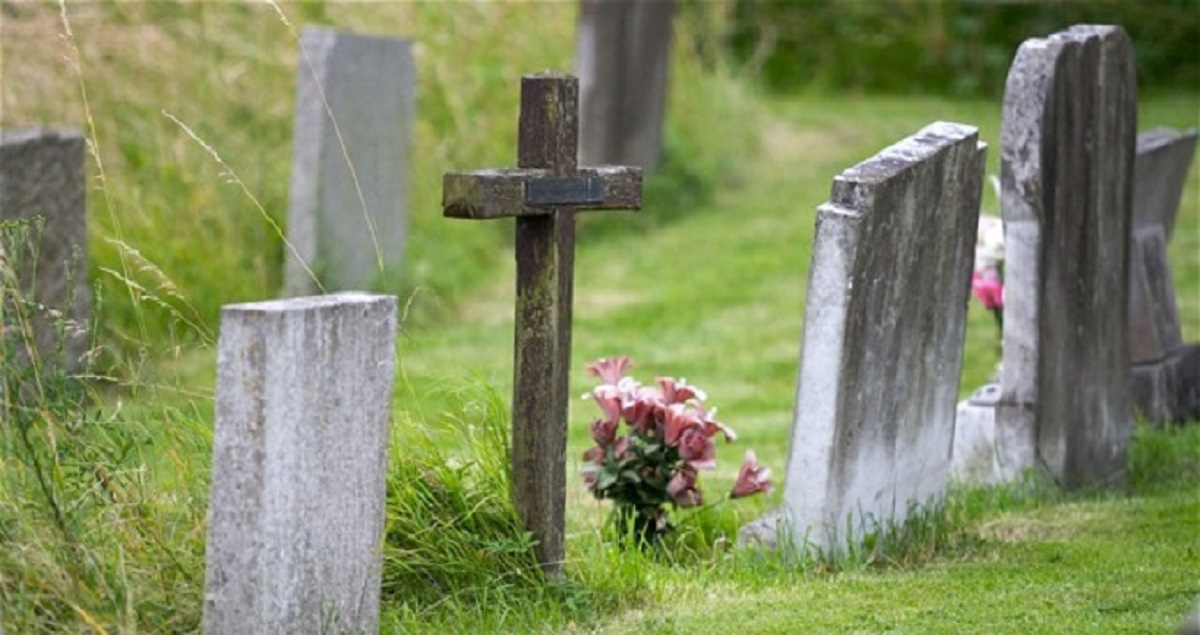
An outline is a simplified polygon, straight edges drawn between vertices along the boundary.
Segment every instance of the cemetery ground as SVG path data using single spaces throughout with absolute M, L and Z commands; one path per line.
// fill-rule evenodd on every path
M 718 448 L 718 470 L 701 477 L 710 502 L 728 489 L 743 451 L 749 447 L 779 476 L 786 456 L 815 207 L 827 198 L 831 176 L 935 119 L 975 124 L 989 145 L 988 174 L 998 174 L 999 101 L 950 101 L 936 98 L 808 95 L 787 99 L 760 97 L 728 76 L 705 77 L 695 68 L 677 69 L 667 166 L 647 183 L 646 207 L 638 214 L 581 215 L 576 268 L 566 577 L 557 583 L 539 580 L 506 498 L 506 425 L 512 365 L 512 256 L 508 232 L 441 220 L 435 195 L 440 170 L 511 163 L 516 112 L 511 70 L 494 63 L 483 96 L 456 97 L 446 85 L 424 92 L 421 141 L 451 129 L 454 141 L 482 136 L 466 151 L 439 144 L 430 165 L 415 165 L 411 261 L 420 283 L 404 283 L 389 487 L 383 623 L 384 632 L 727 632 L 890 631 L 913 632 L 1163 632 L 1172 629 L 1200 592 L 1200 426 L 1139 431 L 1130 453 L 1129 484 L 1121 490 L 1067 495 L 1051 484 L 1034 482 L 992 490 L 957 489 L 940 515 L 916 521 L 903 533 L 837 562 L 799 561 L 733 549 L 736 528 L 778 502 L 779 495 L 720 504 L 701 514 L 682 513 L 679 534 L 661 554 L 616 549 L 603 542 L 601 524 L 608 505 L 590 500 L 577 476 L 594 406 L 577 398 L 591 386 L 582 364 L 599 356 L 632 355 L 637 377 L 682 376 L 702 387 L 740 438 Z M 164 276 L 134 303 L 128 290 L 99 297 L 129 326 L 116 389 L 98 383 L 91 403 L 68 394 L 44 404 L 42 428 L 29 438 L 6 428 L 0 474 L 0 624 L 12 632 L 160 632 L 197 630 L 203 584 L 203 539 L 211 454 L 216 321 L 212 306 L 270 295 L 267 258 L 219 238 L 245 231 L 269 243 L 272 230 L 235 183 L 168 120 L 146 135 L 122 135 L 101 112 L 100 151 L 120 153 L 93 197 L 92 212 L 126 219 L 126 239 L 103 245 L 144 275 Z M 247 133 L 234 115 L 195 133 L 218 149 L 250 136 L 278 145 L 224 157 L 246 188 L 276 214 L 287 170 L 286 103 L 264 129 Z M 1200 337 L 1200 169 L 1194 163 L 1171 251 L 1186 341 Z M 998 357 L 996 324 L 972 299 L 961 384 L 965 392 L 991 377 Z M 1196 126 L 1197 94 L 1147 96 L 1139 104 L 1139 128 Z M 172 203 L 198 210 L 188 229 L 214 225 L 217 233 L 187 234 L 149 211 Z M 179 317 L 174 330 L 153 325 L 158 300 Z M 157 162 L 156 176 L 138 182 L 119 173 Z M 439 224 L 437 245 L 421 244 L 420 230 Z M 174 98 L 140 94 L 155 113 Z M 999 212 L 995 195 L 985 187 L 983 212 Z M 238 210 L 235 220 L 202 211 L 216 206 Z M 211 248 L 196 248 L 197 236 L 210 236 Z
M 433 473 L 468 492 L 455 508 L 413 515 L 402 506 L 389 508 L 390 532 L 412 532 L 427 561 L 405 566 L 403 549 L 385 552 L 385 623 L 459 631 L 478 624 L 493 630 L 592 628 L 616 632 L 719 632 L 730 627 L 781 633 L 796 628 L 949 632 L 996 627 L 1072 632 L 1171 627 L 1200 590 L 1194 573 L 1200 565 L 1200 435 L 1196 426 L 1173 432 L 1142 430 L 1131 458 L 1133 484 L 1124 492 L 1069 497 L 1048 485 L 956 493 L 942 518 L 917 524 L 918 534 L 874 553 L 856 553 L 843 563 L 793 563 L 733 550 L 720 540 L 776 500 L 746 500 L 719 506 L 667 556 L 659 558 L 605 548 L 598 529 L 605 507 L 590 500 L 575 477 L 592 406 L 576 398 L 572 408 L 567 583 L 544 586 L 509 572 L 500 578 L 505 550 L 519 551 L 521 542 L 499 507 L 511 352 L 511 256 L 499 253 L 493 278 L 454 302 L 453 319 L 408 318 L 401 331 L 391 500 L 421 501 L 416 483 Z M 710 497 L 728 488 L 742 450 L 754 447 L 763 463 L 780 473 L 786 449 L 813 203 L 823 199 L 830 173 L 915 128 L 934 111 L 945 119 L 982 122 L 984 138 L 995 139 L 997 114 L 992 104 L 904 98 L 811 98 L 763 105 L 762 148 L 741 158 L 735 178 L 661 220 L 654 211 L 670 202 L 659 196 L 640 214 L 580 223 L 574 366 L 599 356 L 626 353 L 637 358 L 636 375 L 679 374 L 706 388 L 723 416 L 741 435 L 735 444 L 719 447 L 720 470 L 704 478 Z M 206 473 L 211 447 L 212 348 L 198 345 L 172 362 L 156 363 L 142 385 L 105 395 L 112 420 L 134 428 L 95 443 L 137 443 L 130 457 L 111 459 L 126 477 L 98 518 L 82 524 L 75 548 L 50 535 L 5 552 L 1 575 L 8 623 L 48 625 L 43 610 L 70 601 L 52 624 L 106 624 L 111 631 L 190 629 L 198 618 Z M 1193 240 L 1193 252 L 1173 251 L 1189 337 L 1196 337 L 1196 293 L 1197 182 L 1191 179 L 1177 241 Z M 963 387 L 985 380 L 995 364 L 995 328 L 989 316 L 972 303 Z M 1142 117 L 1169 125 L 1188 125 L 1190 97 L 1149 100 Z M 405 585 L 430 574 L 481 585 L 436 599 Z M 6 518 L 6 530 L 30 539 L 46 521 L 35 513 Z M 441 514 L 462 514 L 463 532 L 448 538 L 423 529 Z M 121 562 L 93 562 L 75 580 L 67 554 L 51 551 L 72 548 Z M 476 476 L 433 466 L 443 458 L 462 469 L 474 456 L 486 467 Z M 572 394 L 585 393 L 589 380 L 575 368 Z M 983 207 L 995 209 L 990 192 Z

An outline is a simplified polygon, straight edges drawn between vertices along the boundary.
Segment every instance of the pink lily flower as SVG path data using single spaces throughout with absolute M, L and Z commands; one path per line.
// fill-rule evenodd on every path
M 685 465 L 671 479 L 667 487 L 667 492 L 678 507 L 685 508 L 697 506 L 702 503 L 701 493 L 695 488 L 697 472 L 689 466 Z
M 621 393 L 618 388 L 612 385 L 604 384 L 594 388 L 591 395 L 604 412 L 605 420 L 611 421 L 614 428 L 614 430 L 622 414 L 622 407 L 623 401 Z
M 615 443 L 618 424 L 618 420 L 614 419 L 598 419 L 591 425 L 591 434 L 598 447 L 603 448 L 607 448 Z
M 672 447 L 679 444 L 685 432 L 701 424 L 694 413 L 687 411 L 682 404 L 672 404 L 663 410 L 663 439 L 665 444 Z
M 692 399 L 702 402 L 706 399 L 706 395 L 703 391 L 696 387 L 687 385 L 685 380 L 681 379 L 677 381 L 673 378 L 669 377 L 658 377 L 657 380 L 662 388 L 662 397 L 664 402 L 668 405 L 680 403 L 684 403 Z
M 612 447 L 614 455 L 619 459 L 627 459 L 630 452 L 631 441 L 629 437 L 621 437 L 616 439 L 616 440 Z
M 997 270 L 990 268 L 972 272 L 971 284 L 973 291 L 984 307 L 990 310 L 995 310 L 1003 308 L 1003 283 Z
M 661 395 L 657 388 L 639 388 L 628 398 L 623 402 L 622 415 L 627 422 L 638 431 L 647 432 L 655 428 L 655 418 L 662 406 Z
M 629 357 L 625 356 L 610 358 L 602 358 L 585 366 L 586 370 L 594 376 L 599 378 L 607 384 L 616 386 L 624 376 L 625 369 L 632 365 Z
M 703 430 L 698 427 L 694 427 L 685 431 L 681 438 L 679 448 L 680 457 L 690 466 L 696 469 L 712 469 L 716 468 L 715 453 L 715 445 L 710 437 L 704 434 Z
M 604 448 L 600 446 L 594 446 L 584 451 L 581 459 L 586 463 L 598 466 L 603 463 L 605 452 Z M 585 475 L 587 471 L 585 468 Z
M 773 488 L 770 478 L 770 470 L 758 465 L 755 453 L 751 450 L 747 450 L 743 464 L 740 469 L 736 480 L 730 494 L 730 498 L 738 498 L 752 495 L 758 493 L 769 493 Z
M 696 407 L 697 417 L 703 429 L 705 435 L 709 437 L 713 437 L 719 432 L 723 434 L 727 442 L 731 442 L 736 440 L 737 436 L 734 430 L 713 418 L 716 412 L 715 407 L 712 411 L 707 410 L 702 407 Z

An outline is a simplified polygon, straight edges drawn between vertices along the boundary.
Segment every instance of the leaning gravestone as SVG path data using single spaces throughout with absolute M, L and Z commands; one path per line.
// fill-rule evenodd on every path
M 818 209 L 784 502 L 793 542 L 836 552 L 870 532 L 904 520 L 911 507 L 939 500 L 947 480 L 964 338 L 967 302 L 982 184 L 985 152 L 974 127 L 939 121 L 836 177 L 830 201 Z
M 647 174 L 657 170 L 662 155 L 663 125 L 667 91 L 673 10 L 673 0 L 582 0 L 580 4 L 579 31 L 576 56 L 576 73 L 580 79 L 581 111 L 579 162 L 588 165 L 624 164 L 640 166 Z
M 87 281 L 85 140 L 79 132 L 27 128 L 0 132 L 0 220 L 7 228 L 0 236 L 0 282 L 6 287 L 11 284 L 10 275 L 16 277 L 15 288 L 4 289 L 0 299 L 7 304 L 0 312 L 10 317 L 17 310 L 29 318 L 37 349 L 18 351 L 17 356 L 27 358 L 36 353 L 40 365 L 63 363 L 70 372 L 82 370 L 88 344 L 86 330 L 90 312 L 90 295 Z M 0 325 L 0 333 L 12 325 Z M 10 302 L 21 301 L 20 308 Z
M 415 111 L 415 74 L 409 40 L 348 34 L 307 26 L 302 33 L 295 111 L 295 124 L 285 269 L 285 295 L 303 295 L 323 291 L 373 288 L 384 274 L 395 274 L 402 260 L 405 243 L 405 206 L 408 195 L 409 150 Z
M 1104 483 L 1122 477 L 1127 444 L 1132 432 L 1128 332 L 1129 252 L 1136 117 L 1136 86 L 1131 43 L 1122 28 L 1109 26 L 1076 26 L 1047 38 L 1026 40 L 1019 48 L 1007 79 L 1001 135 L 1002 212 L 1005 225 L 1006 272 L 1001 390 L 996 415 L 997 458 L 1004 481 L 1038 465 L 1069 488 Z
M 395 362 L 396 298 L 389 296 L 342 294 L 223 307 L 219 342 L 210 510 L 202 631 L 211 634 L 378 632 L 387 453 Z
M 1196 397 L 1200 387 L 1200 345 L 1184 346 L 1175 296 L 1175 289 L 1167 252 L 1196 145 L 1196 130 L 1184 133 L 1163 128 L 1138 135 L 1134 175 L 1133 230 L 1131 243 L 1129 312 L 1133 402 L 1136 410 L 1154 424 L 1200 418 L 1200 401 Z

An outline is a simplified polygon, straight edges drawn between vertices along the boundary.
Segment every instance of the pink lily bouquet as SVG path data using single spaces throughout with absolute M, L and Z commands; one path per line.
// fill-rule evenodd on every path
M 972 290 L 985 309 L 992 313 L 1003 338 L 1004 274 L 1005 251 L 1003 222 L 1000 217 L 987 214 L 979 214 L 974 263 L 971 279 Z M 990 180 L 997 199 L 1001 199 L 1001 183 L 994 175 Z
M 625 356 L 601 359 L 586 366 L 587 371 L 603 382 L 583 397 L 594 399 L 604 414 L 591 424 L 591 433 L 596 445 L 583 453 L 582 478 L 589 491 L 598 499 L 614 500 L 617 526 L 621 530 L 632 525 L 633 535 L 640 541 L 653 544 L 672 529 L 665 506 L 687 508 L 701 505 L 703 501 L 697 481 L 699 470 L 712 470 L 716 467 L 714 438 L 721 434 L 728 443 L 736 438 L 734 431 L 714 418 L 715 411 L 705 408 L 705 392 L 681 379 L 657 377 L 658 387 L 643 386 L 624 373 L 632 361 Z M 758 465 L 754 452 L 748 450 L 729 498 L 739 498 L 772 490 L 769 470 Z
M 1003 224 L 1000 218 L 982 213 L 979 218 L 974 268 L 971 279 L 972 289 L 982 305 L 995 315 L 998 325 L 1002 328 L 1004 251 Z

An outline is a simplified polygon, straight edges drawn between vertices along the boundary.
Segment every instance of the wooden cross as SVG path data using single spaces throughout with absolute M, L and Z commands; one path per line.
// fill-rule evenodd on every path
M 446 173 L 443 184 L 443 211 L 445 217 L 473 219 L 516 217 L 516 259 L 517 263 L 512 424 L 513 498 L 525 524 L 538 542 L 536 553 L 544 572 L 557 576 L 564 560 L 565 482 L 575 227 L 574 211 L 584 210 L 641 209 L 642 170 L 637 167 L 577 168 L 578 123 L 578 80 L 573 76 L 549 73 L 522 77 L 517 168 Z

